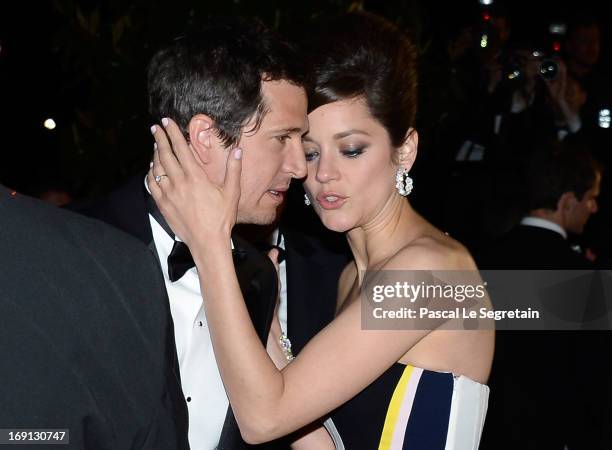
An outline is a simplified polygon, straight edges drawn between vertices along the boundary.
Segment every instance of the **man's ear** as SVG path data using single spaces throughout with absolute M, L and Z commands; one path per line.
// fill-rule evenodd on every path
M 212 152 L 217 146 L 217 140 L 216 131 L 214 127 L 214 121 L 208 116 L 204 114 L 196 114 L 191 119 L 188 125 L 188 129 L 190 144 L 198 160 L 204 164 L 207 164 L 211 162 Z
M 569 213 L 573 210 L 578 201 L 574 192 L 569 191 L 563 193 L 560 197 L 557 203 L 557 211 L 564 215 L 564 214 Z
M 401 147 L 397 148 L 398 154 L 399 165 L 403 167 L 409 171 L 413 165 L 417 155 L 418 141 L 418 134 L 414 128 L 410 128 L 406 134 L 405 140 Z

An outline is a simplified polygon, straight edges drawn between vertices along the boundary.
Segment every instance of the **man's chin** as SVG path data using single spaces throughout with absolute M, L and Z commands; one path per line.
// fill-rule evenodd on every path
M 242 224 L 265 225 L 269 225 L 277 221 L 278 214 L 276 209 L 271 211 L 250 211 L 239 213 L 237 220 L 237 223 Z

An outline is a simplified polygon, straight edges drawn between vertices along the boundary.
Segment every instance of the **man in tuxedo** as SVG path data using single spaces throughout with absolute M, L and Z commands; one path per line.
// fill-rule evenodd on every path
M 237 21 L 209 26 L 198 33 L 180 38 L 156 54 L 149 65 L 148 86 L 150 112 L 157 123 L 164 117 L 172 118 L 179 126 L 210 179 L 220 183 L 223 179 L 228 151 L 237 144 L 243 151 L 243 168 L 241 178 L 241 195 L 238 208 L 238 223 L 266 225 L 276 220 L 291 180 L 306 176 L 306 164 L 300 137 L 307 130 L 306 97 L 301 78 L 302 71 L 293 65 L 299 60 L 292 48 L 258 23 Z M 232 449 L 245 448 L 223 387 L 210 340 L 195 266 L 186 247 L 169 227 L 150 196 L 144 173 L 104 199 L 77 208 L 81 212 L 105 221 L 139 238 L 153 249 L 160 262 L 174 322 L 183 391 L 189 410 L 189 440 L 193 450 Z M 277 277 L 274 267 L 267 257 L 234 235 L 232 240 L 238 277 L 252 319 L 262 341 L 266 342 L 276 303 Z M 158 182 L 169 182 L 163 176 Z
M 0 185 L 0 355 L 0 429 L 4 429 L 2 441 L 8 438 L 6 429 L 68 429 L 68 443 L 58 447 L 74 449 L 150 449 L 154 450 L 187 449 L 187 412 L 180 385 L 177 359 L 173 339 L 173 325 L 157 262 L 149 250 L 135 239 L 108 226 L 21 195 Z M 38 447 L 39 442 L 29 442 L 28 448 Z
M 481 449 L 603 449 L 603 432 L 606 428 L 605 422 L 608 382 L 605 378 L 609 370 L 607 359 L 598 353 L 602 345 L 606 346 L 609 339 L 607 332 L 570 332 L 541 330 L 529 332 L 503 331 L 497 333 L 496 350 L 490 382 L 492 395 Z M 593 264 L 568 242 L 568 234 L 579 235 L 592 214 L 597 211 L 597 199 L 602 174 L 601 169 L 588 152 L 568 144 L 544 148 L 533 158 L 529 165 L 527 181 L 529 212 L 513 230 L 491 247 L 478 261 L 480 269 L 555 270 L 594 269 Z
M 597 211 L 597 198 L 599 194 L 602 172 L 600 167 L 585 150 L 568 144 L 555 144 L 550 148 L 545 148 L 535 155 L 530 162 L 527 175 L 528 213 L 513 230 L 492 246 L 480 259 L 480 267 L 523 269 L 586 269 L 594 267 L 586 257 L 568 243 L 568 235 L 578 236 L 582 233 L 589 217 Z

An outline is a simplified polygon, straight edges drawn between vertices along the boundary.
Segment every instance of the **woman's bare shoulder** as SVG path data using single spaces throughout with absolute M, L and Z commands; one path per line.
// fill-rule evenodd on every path
M 476 264 L 466 247 L 454 239 L 442 232 L 432 226 L 430 230 L 412 241 L 402 248 L 391 258 L 386 262 L 383 268 L 393 270 L 477 270 Z
M 341 286 L 352 285 L 354 280 L 357 275 L 357 269 L 355 261 L 350 261 L 345 267 L 342 271 L 339 278 L 339 285 Z
M 349 295 L 352 287 L 357 277 L 357 267 L 354 261 L 350 261 L 343 270 L 340 275 L 338 283 L 337 301 L 337 305 L 336 311 L 340 310 L 343 304 Z

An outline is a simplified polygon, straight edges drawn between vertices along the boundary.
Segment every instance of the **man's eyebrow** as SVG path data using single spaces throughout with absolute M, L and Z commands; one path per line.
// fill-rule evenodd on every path
M 276 133 L 281 132 L 289 134 L 293 133 L 297 133 L 301 134 L 304 133 L 304 130 L 300 127 L 286 128 L 282 127 L 277 129 L 272 130 L 273 133 Z
M 338 140 L 353 134 L 360 134 L 368 136 L 371 136 L 366 132 L 361 130 L 353 129 L 349 129 L 351 130 L 344 131 L 333 135 L 333 139 Z

